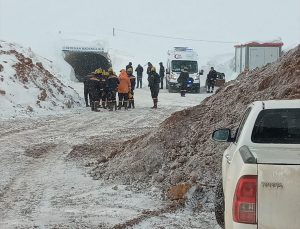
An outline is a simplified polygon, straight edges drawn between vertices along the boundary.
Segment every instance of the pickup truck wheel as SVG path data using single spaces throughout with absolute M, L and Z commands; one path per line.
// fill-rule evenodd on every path
M 216 220 L 220 227 L 223 229 L 225 228 L 224 221 L 224 212 L 225 208 L 224 195 L 222 185 L 222 180 L 219 180 L 217 186 L 216 185 L 215 196 L 215 214 Z

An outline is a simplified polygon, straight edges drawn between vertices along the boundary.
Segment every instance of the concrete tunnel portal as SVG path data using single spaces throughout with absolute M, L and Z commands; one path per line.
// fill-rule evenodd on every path
M 98 48 L 90 49 L 92 48 L 88 48 L 72 47 L 67 48 L 69 49 L 65 48 L 63 49 L 64 57 L 65 61 L 71 65 L 74 70 L 75 74 L 75 76 L 81 83 L 87 75 L 92 72 L 99 68 L 107 69 L 111 66 L 111 62 L 108 53 L 104 52 L 101 48 L 101 50 Z

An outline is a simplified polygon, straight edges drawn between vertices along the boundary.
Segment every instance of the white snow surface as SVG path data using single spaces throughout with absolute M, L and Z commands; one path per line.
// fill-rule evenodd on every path
M 189 94 L 185 97 L 180 97 L 179 93 L 168 93 L 166 89 L 161 90 L 159 94 L 158 110 L 151 110 L 152 101 L 148 87 L 144 84 L 144 88 L 135 90 L 135 110 L 110 112 L 103 109 L 99 113 L 91 112 L 89 108 L 77 108 L 74 112 L 61 115 L 35 117 L 13 118 L 9 120 L 0 118 L 0 179 L 0 228 L 111 228 L 118 224 L 122 224 L 143 214 L 143 210 L 158 210 L 165 207 L 167 203 L 162 199 L 159 189 L 154 187 L 149 190 L 141 190 L 135 189 L 129 185 L 108 183 L 104 180 L 94 180 L 88 175 L 89 167 L 84 167 L 81 163 L 68 159 L 68 155 L 74 146 L 85 143 L 94 138 L 114 139 L 119 138 L 128 139 L 155 129 L 166 118 L 173 112 L 198 104 L 210 94 Z M 193 213 L 188 206 L 173 213 L 168 213 L 147 217 L 132 228 L 217 228 L 212 212 Z M 83 83 L 72 83 L 81 95 L 83 91 Z
M 5 91 L 5 95 L 0 95 L 0 105 L 1 103 L 0 117 L 5 118 L 24 116 L 48 115 L 52 114 L 63 113 L 70 108 L 77 108 L 81 106 L 83 100 L 76 91 L 69 87 L 70 80 L 63 77 L 60 73 L 56 71 L 55 66 L 53 66 L 53 62 L 37 55 L 30 50 L 15 44 L 0 41 L 0 63 L 3 67 L 2 73 L 0 71 L 0 90 Z M 20 53 L 26 58 L 30 58 L 33 64 L 42 63 L 43 67 L 51 74 L 55 76 L 46 83 L 43 81 L 46 75 L 42 70 L 35 66 L 26 76 L 28 80 L 27 82 L 23 82 L 17 74 L 15 64 L 22 64 L 17 57 Z M 36 104 L 38 99 L 44 89 L 48 96 L 44 101 L 40 100 L 40 104 Z M 63 94 L 58 91 L 60 87 L 64 92 Z M 18 52 L 6 54 L 6 53 L 12 51 L 10 50 Z

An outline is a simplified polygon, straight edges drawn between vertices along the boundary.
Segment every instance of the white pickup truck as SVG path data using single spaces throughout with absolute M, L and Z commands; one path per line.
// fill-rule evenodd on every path
M 222 164 L 222 179 L 218 185 L 216 191 L 215 212 L 217 221 L 222 228 L 231 229 L 300 229 L 300 99 L 295 100 L 280 100 L 258 101 L 250 104 L 246 110 L 238 128 L 233 137 L 230 129 L 219 129 L 214 131 L 212 135 L 213 140 L 225 142 L 231 142 L 230 146 L 224 152 Z

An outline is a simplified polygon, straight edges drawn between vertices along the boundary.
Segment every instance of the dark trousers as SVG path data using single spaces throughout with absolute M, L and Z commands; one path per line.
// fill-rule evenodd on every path
M 90 96 L 90 102 L 91 110 L 93 111 L 97 111 L 97 110 L 101 96 L 100 98 L 100 92 L 98 91 L 91 91 Z
M 108 99 L 107 97 L 108 101 L 109 102 L 115 102 L 116 100 L 116 91 L 109 91 L 108 94 Z
M 105 90 L 102 91 L 102 97 L 101 95 L 102 103 L 104 100 L 105 102 L 108 97 L 108 93 L 109 91 L 105 89 Z
M 137 88 L 139 88 L 139 85 L 141 89 L 142 87 L 142 77 L 139 77 L 138 75 L 137 80 Z
M 119 104 L 123 104 L 123 102 L 126 102 L 127 104 L 128 98 L 128 93 L 118 93 L 119 103 Z
M 185 96 L 187 89 L 187 84 L 181 84 L 180 90 L 181 94 L 181 96 Z
M 160 85 L 161 83 L 160 89 L 163 89 L 163 86 L 164 76 L 160 76 Z
M 153 99 L 157 99 L 159 92 L 159 86 L 155 87 L 150 87 L 151 95 L 151 96 Z
M 214 90 L 215 82 L 213 81 L 209 81 L 208 79 L 207 86 L 207 92 L 213 91 Z M 209 89 L 212 88 L 211 90 Z
M 101 97 L 100 96 L 100 92 L 98 91 L 92 91 L 90 94 L 91 101 L 99 101 Z
M 86 106 L 90 105 L 89 104 L 90 101 L 91 103 L 91 95 L 88 90 L 84 90 L 84 95 Z

